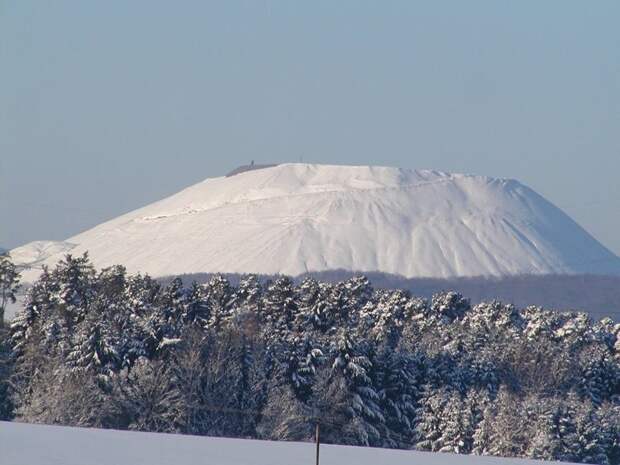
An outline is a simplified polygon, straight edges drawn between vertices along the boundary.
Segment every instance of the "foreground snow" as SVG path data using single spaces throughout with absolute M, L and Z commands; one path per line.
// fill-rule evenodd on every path
M 53 264 L 67 252 L 79 255 L 88 250 L 97 268 L 122 263 L 131 272 L 146 272 L 155 277 L 187 273 L 216 272 L 300 275 L 306 272 L 339 269 L 361 272 L 377 271 L 409 277 L 451 277 L 458 276 L 583 273 L 620 274 L 620 260 L 561 211 L 530 189 L 513 180 L 428 171 L 418 171 L 381 167 L 285 164 L 224 177 L 208 179 L 165 199 L 107 222 L 63 242 L 36 242 L 10 251 L 15 261 L 31 267 L 32 272 L 23 272 L 26 283 L 35 279 L 42 264 Z
M 314 464 L 315 451 L 313 443 L 300 443 L 247 440 L 93 429 L 0 422 L 0 464 L 5 465 L 156 465 L 163 464 L 186 465 L 202 464 L 219 465 L 273 465 Z M 321 465 L 374 465 L 378 464 L 403 465 L 419 464 L 432 465 L 501 465 L 552 464 L 561 462 L 541 462 L 526 460 L 430 453 L 344 446 L 322 445 L 321 450 Z

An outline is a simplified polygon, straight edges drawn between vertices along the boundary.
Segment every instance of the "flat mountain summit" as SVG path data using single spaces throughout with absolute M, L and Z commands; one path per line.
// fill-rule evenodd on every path
M 514 180 L 433 171 L 366 166 L 341 166 L 292 163 L 239 169 L 226 176 L 207 179 L 169 197 L 106 222 L 62 242 L 39 241 L 14 249 L 11 253 L 15 261 L 29 268 L 24 277 L 34 276 L 43 264 L 53 264 L 66 253 L 79 254 L 87 251 L 97 267 L 123 263 L 131 272 L 141 271 L 156 276 L 210 272 L 277 274 L 297 275 L 312 272 L 339 269 L 360 272 L 376 271 L 410 277 L 502 276 L 528 274 L 620 274 L 620 259 L 598 242 L 566 214 L 529 188 Z

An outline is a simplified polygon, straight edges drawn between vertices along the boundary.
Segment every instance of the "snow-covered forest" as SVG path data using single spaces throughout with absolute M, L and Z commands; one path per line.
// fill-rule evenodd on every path
M 490 276 L 443 278 L 406 278 L 402 276 L 377 272 L 363 272 L 376 288 L 406 289 L 416 296 L 430 298 L 437 293 L 447 289 L 458 292 L 465 296 L 474 304 L 495 300 L 499 300 L 523 307 L 537 304 L 546 308 L 575 310 L 585 312 L 594 319 L 609 317 L 616 319 L 620 313 L 620 276 L 606 275 L 579 275 L 565 274 L 523 275 L 496 277 Z M 345 270 L 332 270 L 320 272 L 310 272 L 294 277 L 295 283 L 307 276 L 320 281 L 344 281 L 361 274 Z M 167 283 L 176 277 L 181 276 L 184 282 L 207 283 L 215 273 L 189 273 L 181 275 L 158 277 L 159 281 Z M 232 273 L 222 274 L 232 283 L 237 284 L 244 275 Z M 274 279 L 278 275 L 258 275 L 261 280 Z
M 320 422 L 322 440 L 329 443 L 547 459 L 600 464 L 620 464 L 620 326 L 608 318 L 595 323 L 586 314 L 556 312 L 537 307 L 517 308 L 497 302 L 474 305 L 456 292 L 443 292 L 426 301 L 399 290 L 374 289 L 364 276 L 331 284 L 309 278 L 298 284 L 285 276 L 264 283 L 254 275 L 244 277 L 236 287 L 218 275 L 205 284 L 184 283 L 178 278 L 164 285 L 144 275 L 129 275 L 121 265 L 96 271 L 87 256 L 67 257 L 52 270 L 45 270 L 28 292 L 25 308 L 0 334 L 0 417 L 29 422 L 221 436 L 303 441 L 313 438 L 315 423 Z

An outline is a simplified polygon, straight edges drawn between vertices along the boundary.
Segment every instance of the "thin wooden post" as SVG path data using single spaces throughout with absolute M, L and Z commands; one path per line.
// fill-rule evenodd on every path
M 319 461 L 320 441 L 320 424 L 317 420 L 316 425 L 315 433 L 316 451 L 316 465 L 319 465 Z

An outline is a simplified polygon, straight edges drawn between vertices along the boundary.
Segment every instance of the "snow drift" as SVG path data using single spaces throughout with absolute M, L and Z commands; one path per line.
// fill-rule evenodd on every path
M 11 252 L 17 262 L 32 269 L 24 275 L 26 281 L 35 279 L 41 264 L 53 264 L 67 252 L 78 254 L 88 251 L 95 265 L 100 267 L 123 263 L 131 272 L 146 272 L 154 276 L 202 272 L 219 272 L 299 275 L 308 272 L 339 269 L 360 272 L 378 271 L 409 277 L 505 276 L 527 274 L 620 274 L 620 260 L 559 209 L 527 187 L 514 180 L 430 171 L 419 171 L 385 167 L 284 164 L 241 171 L 231 176 L 208 179 L 167 198 L 104 223 L 59 243 L 39 242 L 28 244 Z

